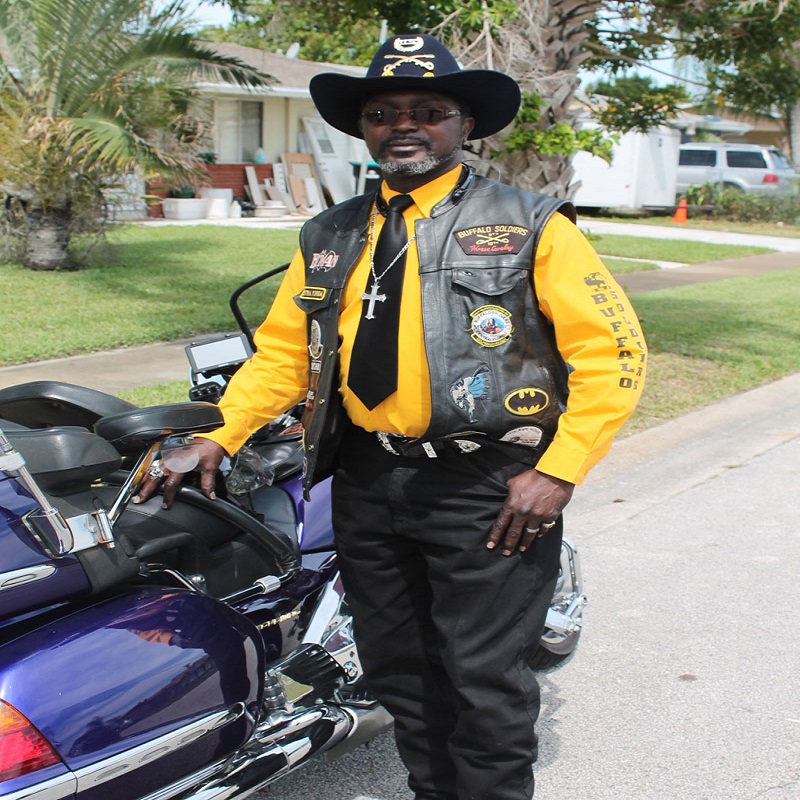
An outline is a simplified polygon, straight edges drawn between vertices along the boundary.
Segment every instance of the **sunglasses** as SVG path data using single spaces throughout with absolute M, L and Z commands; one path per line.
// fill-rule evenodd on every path
M 402 114 L 408 115 L 409 120 L 423 124 L 436 124 L 449 117 L 462 116 L 464 112 L 457 109 L 447 109 L 432 107 L 420 107 L 411 109 L 401 110 L 390 108 L 380 108 L 362 112 L 362 116 L 370 123 L 374 125 L 390 125 L 395 123 Z

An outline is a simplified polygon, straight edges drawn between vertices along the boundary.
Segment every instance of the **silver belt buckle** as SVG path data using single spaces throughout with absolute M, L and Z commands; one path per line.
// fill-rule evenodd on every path
M 394 455 L 399 455 L 399 452 L 395 449 L 390 440 L 390 436 L 386 433 L 381 431 L 376 431 L 375 433 L 376 437 L 383 448 L 390 453 Z

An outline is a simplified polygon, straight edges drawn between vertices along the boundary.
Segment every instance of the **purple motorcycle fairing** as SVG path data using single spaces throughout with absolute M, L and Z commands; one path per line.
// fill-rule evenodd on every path
M 326 549 L 332 550 L 334 546 L 331 512 L 331 479 L 327 479 L 312 487 L 309 502 L 303 498 L 301 473 L 297 473 L 275 484 L 289 494 L 298 514 L 299 544 L 302 552 Z
M 296 531 L 302 558 L 301 570 L 290 583 L 265 596 L 250 599 L 237 607 L 260 627 L 268 661 L 274 659 L 300 644 L 307 630 L 307 626 L 321 591 L 336 570 L 336 561 L 331 516 L 331 480 L 327 479 L 313 487 L 309 501 L 304 500 L 301 473 L 295 473 L 273 484 L 270 490 L 280 489 L 288 495 L 294 510 Z
M 329 581 L 336 567 L 336 557 L 330 552 L 303 555 L 301 570 L 290 583 L 264 596 L 256 597 L 238 604 L 237 609 L 259 626 L 268 662 L 290 651 L 301 644 L 308 629 L 308 625 L 322 589 Z
M 0 471 L 0 587 L 4 587 L 2 575 L 35 566 L 51 564 L 56 569 L 47 577 L 33 582 L 2 588 L 0 603 L 0 618 L 7 618 L 31 608 L 40 607 L 87 593 L 90 587 L 88 579 L 78 560 L 73 556 L 65 556 L 58 559 L 52 559 L 46 555 L 23 522 L 21 516 L 38 508 L 37 504 L 17 482 Z
M 241 614 L 208 596 L 188 591 L 143 587 L 101 600 L 0 644 L 0 696 L 27 717 L 41 731 L 71 770 L 78 770 L 145 743 L 210 714 L 239 705 L 249 712 L 138 770 L 133 781 L 130 772 L 97 788 L 97 797 L 134 798 L 237 750 L 250 736 L 263 690 L 264 654 L 259 631 Z

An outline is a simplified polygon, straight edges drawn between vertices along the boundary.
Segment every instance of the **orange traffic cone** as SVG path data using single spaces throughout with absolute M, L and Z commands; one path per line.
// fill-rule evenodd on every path
M 688 208 L 686 199 L 681 199 L 679 203 L 673 218 L 673 223 L 685 223 L 688 218 Z

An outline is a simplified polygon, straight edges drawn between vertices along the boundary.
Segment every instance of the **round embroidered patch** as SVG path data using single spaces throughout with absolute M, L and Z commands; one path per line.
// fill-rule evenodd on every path
M 483 347 L 495 347 L 508 342 L 514 332 L 510 312 L 505 308 L 495 305 L 486 305 L 478 308 L 470 313 L 471 321 L 471 338 Z

